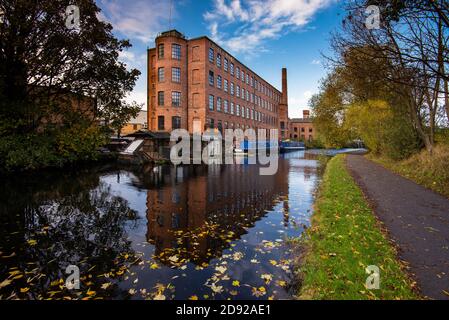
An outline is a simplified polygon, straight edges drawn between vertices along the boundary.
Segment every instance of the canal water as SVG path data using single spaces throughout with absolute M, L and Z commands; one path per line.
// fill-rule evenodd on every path
M 281 156 L 277 175 L 261 177 L 258 165 L 248 165 L 243 157 L 240 164 L 205 166 L 126 168 L 100 167 L 74 172 L 58 172 L 7 178 L 0 183 L 0 299 L 193 299 L 290 299 L 295 292 L 294 279 L 292 271 L 292 248 L 287 239 L 300 236 L 309 223 L 318 179 L 319 163 L 315 156 L 300 151 Z M 80 289 L 67 290 L 64 283 L 77 267 L 80 273 Z

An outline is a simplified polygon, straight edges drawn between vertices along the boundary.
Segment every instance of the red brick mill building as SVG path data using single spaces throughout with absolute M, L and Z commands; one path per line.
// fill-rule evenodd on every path
M 155 41 L 155 48 L 148 49 L 148 102 L 148 122 L 149 130 L 157 132 L 170 132 L 174 129 L 185 129 L 193 133 L 193 121 L 200 121 L 202 133 L 208 129 L 222 130 L 227 129 L 280 129 L 280 139 L 292 138 L 288 116 L 287 70 L 282 68 L 282 93 L 206 36 L 192 39 L 188 39 L 182 34 L 174 29 L 160 34 Z

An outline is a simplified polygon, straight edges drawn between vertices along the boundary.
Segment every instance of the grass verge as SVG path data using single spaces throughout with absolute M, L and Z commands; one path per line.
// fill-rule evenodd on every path
M 385 157 L 377 157 L 371 154 L 366 157 L 393 171 L 394 172 L 449 198 L 449 146 L 441 144 L 436 146 L 431 157 L 425 149 L 419 154 L 414 155 L 408 159 L 401 161 L 395 161 Z
M 347 171 L 345 165 L 345 156 L 339 155 L 329 161 L 320 189 L 312 222 L 312 226 L 306 233 L 302 245 L 305 245 L 305 253 L 301 260 L 299 271 L 302 283 L 298 298 L 303 299 L 415 299 L 420 298 L 413 290 L 414 282 L 410 280 L 397 259 L 395 250 L 381 230 L 380 226 L 361 191 Z M 374 290 L 369 290 L 364 286 L 368 275 L 365 270 L 368 265 L 374 265 L 380 267 L 380 289 Z

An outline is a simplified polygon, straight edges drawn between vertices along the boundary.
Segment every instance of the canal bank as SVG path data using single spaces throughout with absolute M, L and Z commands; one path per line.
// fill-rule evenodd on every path
M 382 230 L 382 226 L 376 219 L 362 192 L 349 174 L 345 166 L 345 155 L 338 155 L 329 161 L 319 191 L 319 195 L 315 205 L 315 212 L 312 218 L 311 227 L 303 236 L 303 241 L 299 244 L 304 247 L 305 252 L 297 265 L 296 271 L 301 280 L 301 288 L 298 295 L 300 299 L 413 299 L 420 297 L 414 292 L 414 284 L 405 271 L 405 265 L 401 264 L 397 258 L 397 252 Z M 375 280 L 367 272 L 367 267 L 370 272 L 378 267 L 379 275 L 379 285 L 377 290 Z

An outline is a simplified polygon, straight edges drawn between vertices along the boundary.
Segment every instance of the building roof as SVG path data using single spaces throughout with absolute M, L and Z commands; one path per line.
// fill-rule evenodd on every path
M 294 123 L 312 123 L 313 121 L 313 119 L 311 118 L 294 118 L 289 120 L 291 121 L 289 122 Z
M 129 122 L 131 124 L 143 124 L 147 123 L 148 120 L 147 115 L 147 111 L 141 110 L 136 117 L 131 119 Z
M 126 137 L 143 138 L 147 137 L 152 139 L 159 140 L 169 140 L 171 136 L 170 137 L 170 133 L 166 132 L 155 132 L 147 130 L 139 130 L 135 132 L 127 135 L 126 136 Z

